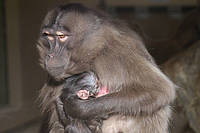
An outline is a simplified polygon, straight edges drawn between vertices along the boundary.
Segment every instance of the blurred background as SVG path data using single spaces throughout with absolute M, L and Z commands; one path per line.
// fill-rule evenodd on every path
M 36 100 L 39 90 L 43 85 L 46 78 L 46 73 L 40 67 L 38 63 L 38 55 L 35 44 L 39 35 L 40 24 L 47 11 L 58 5 L 68 3 L 82 3 L 87 6 L 95 8 L 100 8 L 116 17 L 121 19 L 128 23 L 130 27 L 138 32 L 143 38 L 148 49 L 162 69 L 180 88 L 177 91 L 177 99 L 173 106 L 174 113 L 170 123 L 170 133 L 200 133 L 200 41 L 200 9 L 199 11 L 200 1 L 196 0 L 0 0 L 0 133 L 39 133 L 39 128 L 42 120 L 39 108 Z

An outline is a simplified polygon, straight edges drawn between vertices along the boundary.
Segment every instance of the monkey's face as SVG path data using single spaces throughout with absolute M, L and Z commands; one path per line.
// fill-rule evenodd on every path
M 41 63 L 44 65 L 42 65 L 48 72 L 48 73 L 54 77 L 56 77 L 64 72 L 64 70 L 68 68 L 70 57 L 70 53 L 68 52 L 66 47 L 69 42 L 70 37 L 69 33 L 63 30 L 60 30 L 56 28 L 51 27 L 53 28 L 48 27 L 50 28 L 43 28 L 41 32 L 40 40 L 39 41 L 43 46 L 43 50 L 45 50 L 42 56 L 43 59 Z
M 78 73 L 83 71 L 87 71 L 89 68 L 93 59 L 101 48 L 97 48 L 99 44 L 96 44 L 94 37 L 94 33 L 96 34 L 100 26 L 100 19 L 93 14 L 87 13 L 89 11 L 84 7 L 80 7 L 67 6 L 63 7 L 59 7 L 49 12 L 45 18 L 41 28 L 40 37 L 38 41 L 38 47 L 40 55 L 40 62 L 42 66 L 49 74 L 55 78 L 64 78 L 68 74 L 73 74 Z

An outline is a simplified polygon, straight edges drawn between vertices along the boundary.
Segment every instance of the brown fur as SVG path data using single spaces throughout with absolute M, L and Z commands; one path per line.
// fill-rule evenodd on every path
M 175 99 L 175 93 L 174 84 L 161 72 L 144 46 L 141 38 L 136 33 L 132 31 L 125 25 L 118 22 L 106 15 L 99 13 L 98 12 L 96 17 L 96 12 L 85 7 L 83 11 L 73 10 L 67 10 L 66 14 L 62 8 L 56 8 L 48 14 L 43 23 L 51 23 L 52 19 L 56 17 L 56 21 L 70 25 L 74 36 L 76 35 L 76 39 L 72 39 L 71 43 L 67 45 L 71 51 L 64 51 L 62 56 L 66 57 L 69 64 L 65 68 L 62 73 L 54 77 L 58 81 L 71 75 L 86 71 L 92 71 L 97 74 L 102 85 L 108 87 L 111 94 L 91 100 L 95 102 L 103 103 L 101 107 L 96 106 L 95 104 L 93 108 L 89 103 L 84 105 L 90 107 L 85 115 L 80 112 L 80 115 L 84 115 L 90 118 L 96 115 L 95 112 L 99 113 L 104 112 L 108 113 L 114 111 L 114 115 L 103 121 L 102 129 L 103 133 L 116 133 L 120 132 L 127 133 L 168 133 L 168 121 L 170 117 L 170 108 L 169 104 Z M 42 89 L 39 97 L 40 97 L 42 105 L 42 109 L 50 115 L 50 119 L 49 121 L 51 130 L 50 133 L 64 133 L 64 127 L 58 117 L 56 103 L 62 92 L 63 84 L 55 84 L 49 81 Z M 48 51 L 43 45 L 42 40 L 38 46 L 41 56 L 41 64 L 45 69 L 45 58 Z M 110 107 L 115 105 L 115 111 Z M 106 107 L 108 111 L 103 111 Z M 62 103 L 58 106 L 63 106 Z M 47 70 L 50 74 L 52 73 Z

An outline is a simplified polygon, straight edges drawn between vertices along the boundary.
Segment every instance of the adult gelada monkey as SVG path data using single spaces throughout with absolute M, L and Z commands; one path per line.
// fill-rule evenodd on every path
M 175 99 L 175 86 L 160 70 L 154 62 L 144 46 L 142 40 L 138 34 L 131 30 L 124 24 L 112 18 L 108 15 L 85 7 L 79 4 L 71 4 L 57 7 L 49 12 L 45 18 L 41 30 L 41 35 L 38 43 L 38 47 L 41 58 L 41 64 L 46 71 L 52 76 L 42 89 L 40 95 L 43 110 L 48 111 L 50 127 L 50 133 L 64 132 L 64 128 L 70 123 L 68 117 L 81 121 L 79 128 L 88 129 L 90 133 L 90 127 L 89 123 L 95 119 L 100 120 L 105 116 L 107 119 L 103 120 L 101 127 L 103 133 L 168 133 L 168 123 L 170 116 L 170 103 Z M 75 82 L 71 82 L 75 75 L 78 80 L 85 79 L 84 73 L 93 73 L 98 77 L 98 81 L 102 87 L 108 88 L 109 94 L 102 96 L 85 100 L 78 98 L 75 90 L 84 87 L 85 84 L 80 84 Z M 90 81 L 83 82 L 89 85 Z M 82 129 L 77 132 L 81 133 Z M 65 82 L 61 82 L 66 79 L 67 78 Z M 75 130 L 71 132 L 76 133 Z

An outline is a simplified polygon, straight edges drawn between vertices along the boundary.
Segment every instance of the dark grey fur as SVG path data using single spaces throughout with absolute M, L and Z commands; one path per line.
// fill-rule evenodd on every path
M 41 56 L 41 64 L 46 71 L 57 81 L 61 81 L 66 78 L 72 75 L 84 72 L 93 72 L 97 75 L 102 86 L 108 86 L 110 94 L 101 97 L 88 100 L 81 100 L 74 96 L 68 99 L 63 98 L 62 101 L 59 100 L 60 96 L 66 96 L 70 94 L 63 92 L 64 84 L 54 84 L 49 80 L 42 89 L 39 97 L 42 101 L 42 108 L 45 112 L 49 112 L 50 133 L 63 133 L 66 126 L 63 125 L 58 116 L 58 110 L 64 108 L 62 112 L 65 118 L 68 115 L 76 120 L 91 121 L 95 118 L 99 119 L 103 116 L 109 115 L 108 119 L 104 120 L 101 128 L 103 133 L 168 133 L 168 121 L 170 117 L 171 110 L 169 104 L 175 99 L 175 86 L 160 70 L 154 62 L 152 58 L 147 51 L 142 40 L 138 35 L 138 34 L 131 30 L 124 24 L 103 13 L 93 10 L 77 4 L 68 5 L 60 6 L 54 9 L 47 14 L 42 25 L 38 48 Z M 52 41 L 47 40 L 43 34 L 46 29 L 54 36 L 56 31 L 63 30 L 69 37 L 66 42 Z M 86 125 L 80 121 L 81 125 L 77 132 L 78 133 L 82 133 L 81 128 Z M 49 54 L 53 54 L 53 58 L 49 58 Z M 57 103 L 60 107 L 55 106 L 57 101 Z M 69 87 L 68 89 L 74 89 Z

